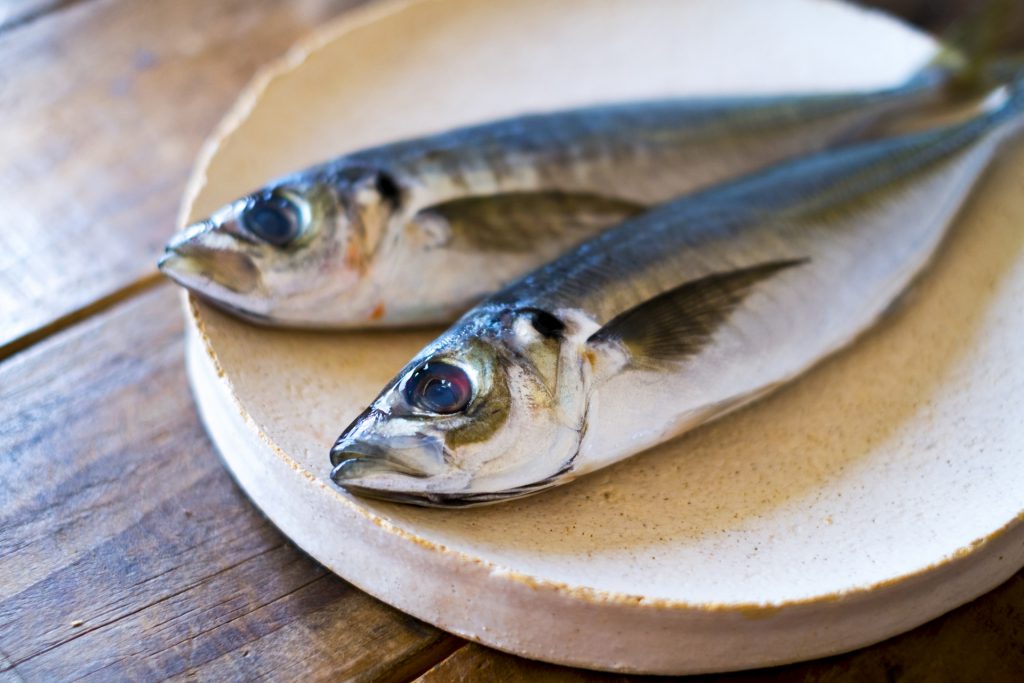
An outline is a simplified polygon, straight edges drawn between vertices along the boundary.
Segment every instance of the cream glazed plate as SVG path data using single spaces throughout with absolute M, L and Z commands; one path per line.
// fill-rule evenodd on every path
M 967 206 L 935 263 L 904 306 L 854 345 L 771 397 L 675 441 L 570 484 L 527 499 L 470 510 L 423 509 L 355 498 L 330 483 L 328 451 L 334 440 L 404 363 L 439 331 L 328 334 L 269 330 L 253 326 L 189 300 L 187 368 L 201 415 L 227 466 L 249 496 L 293 541 L 333 571 L 374 596 L 447 631 L 525 657 L 599 669 L 670 674 L 735 670 L 817 657 L 856 648 L 905 631 L 991 589 L 1024 565 L 1024 183 L 1024 144 L 1003 153 Z M 606 101 L 665 96 L 841 90 L 898 83 L 936 50 L 933 41 L 878 13 L 821 0 L 634 0 L 479 2 L 471 0 L 374 4 L 326 27 L 256 79 L 222 125 L 198 164 L 182 218 L 191 220 L 280 174 L 365 146 L 507 115 Z

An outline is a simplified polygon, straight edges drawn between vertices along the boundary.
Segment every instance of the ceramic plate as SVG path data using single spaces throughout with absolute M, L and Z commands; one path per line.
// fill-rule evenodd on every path
M 963 213 L 937 261 L 903 308 L 850 348 L 767 400 L 619 465 L 532 498 L 483 509 L 442 511 L 368 501 L 347 495 L 329 482 L 328 448 L 403 363 L 438 331 L 333 334 L 274 331 L 251 326 L 195 302 L 188 302 L 188 367 L 200 412 L 227 466 L 251 498 L 292 540 L 337 574 L 384 601 L 455 634 L 528 657 L 592 668 L 655 673 L 707 672 L 776 664 L 853 649 L 914 627 L 996 586 L 1024 564 L 1024 230 L 1023 146 L 1004 153 Z M 198 165 L 182 218 L 194 218 L 275 176 L 339 153 L 378 143 L 505 115 L 613 100 L 671 95 L 845 90 L 898 83 L 936 50 L 931 40 L 882 15 L 839 3 L 808 0 L 604 0 L 588 2 L 435 0 L 417 3 L 374 5 L 325 28 L 259 77 L 227 118 Z

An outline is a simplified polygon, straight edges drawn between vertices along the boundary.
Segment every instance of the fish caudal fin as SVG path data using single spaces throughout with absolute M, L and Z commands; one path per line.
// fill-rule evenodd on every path
M 947 70 L 949 79 L 948 87 L 955 97 L 961 98 L 981 94 L 1000 84 L 1016 79 L 1022 63 L 1019 58 L 1008 59 L 1000 58 L 1000 53 L 1009 42 L 1008 28 L 1013 26 L 1015 13 L 1022 11 L 1015 0 L 988 0 L 976 4 L 964 13 L 963 17 L 944 32 L 942 49 L 931 64 L 937 68 Z

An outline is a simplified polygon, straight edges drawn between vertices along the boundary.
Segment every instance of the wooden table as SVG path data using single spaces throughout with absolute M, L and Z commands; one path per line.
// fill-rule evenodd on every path
M 310 28 L 357 3 L 350 0 L 223 0 L 10 0 L 0 3 L 0 186 L 4 209 L 0 237 L 0 681 L 159 679 L 165 678 L 363 680 L 615 680 L 627 678 L 533 663 L 465 642 L 390 608 L 333 576 L 290 544 L 245 498 L 221 466 L 195 414 L 183 371 L 181 314 L 176 290 L 155 274 L 154 261 L 172 227 L 184 182 L 201 142 L 256 68 Z M 991 593 L 907 634 L 855 653 L 776 669 L 708 677 L 717 681 L 1010 679 L 1024 670 L 1024 572 Z M 949 20 L 954 2 L 879 2 L 933 26 Z

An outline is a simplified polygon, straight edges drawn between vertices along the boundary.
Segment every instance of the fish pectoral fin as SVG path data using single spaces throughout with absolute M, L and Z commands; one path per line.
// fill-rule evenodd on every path
M 749 267 L 714 274 L 690 281 L 656 296 L 618 315 L 588 338 L 588 344 L 617 343 L 627 351 L 631 365 L 647 366 L 682 360 L 699 352 L 711 339 L 715 332 L 758 283 L 786 269 L 805 263 L 808 259 L 787 259 L 768 262 Z
M 540 192 L 514 192 L 461 198 L 426 207 L 415 215 L 427 224 L 439 218 L 447 223 L 450 242 L 485 251 L 525 252 L 533 250 L 541 243 L 573 244 L 603 229 L 644 211 L 648 207 L 632 201 L 590 193 L 544 191 Z

